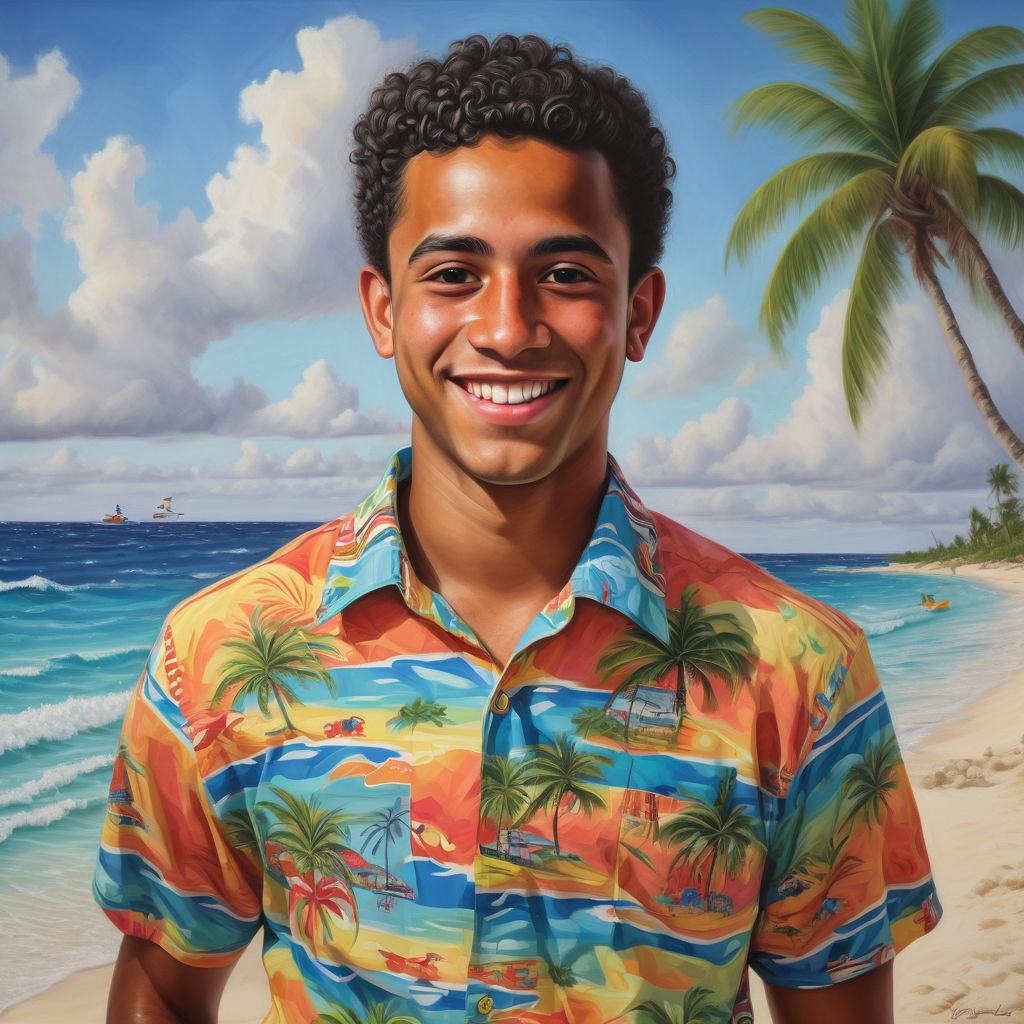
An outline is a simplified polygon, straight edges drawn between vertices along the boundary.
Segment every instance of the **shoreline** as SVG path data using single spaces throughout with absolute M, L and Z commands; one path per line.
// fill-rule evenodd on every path
M 1024 960 L 1019 956 L 1017 935 L 1024 920 L 1024 823 L 1019 812 L 1024 803 L 1024 711 L 1024 647 L 1018 665 L 1007 678 L 956 710 L 951 720 L 928 731 L 919 743 L 904 746 L 905 761 L 914 789 L 944 916 L 936 930 L 901 953 L 895 963 L 895 1024 L 937 1024 L 957 1016 L 968 1018 L 997 1007 L 1002 1015 L 1024 1015 Z M 0 1024 L 103 1024 L 112 965 L 79 971 L 55 985 L 0 1012 Z M 1014 636 L 1024 637 L 1024 562 L 956 565 L 931 563 L 881 566 L 859 571 L 967 578 L 990 586 L 1009 597 L 1008 625 L 1018 616 L 1022 627 Z M 269 1008 L 268 983 L 262 967 L 260 942 L 253 942 L 230 977 L 221 1005 L 219 1024 L 260 1024 Z M 770 1023 L 761 983 L 751 974 L 756 1024 Z

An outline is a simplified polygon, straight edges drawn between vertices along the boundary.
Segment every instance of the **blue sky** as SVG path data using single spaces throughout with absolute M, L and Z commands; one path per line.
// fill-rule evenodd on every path
M 612 448 L 647 503 L 740 550 L 903 550 L 962 530 L 970 504 L 984 505 L 987 467 L 1007 459 L 973 410 L 925 296 L 911 289 L 892 317 L 893 364 L 858 435 L 851 429 L 839 385 L 838 349 L 847 280 L 841 274 L 824 281 L 789 340 L 789 364 L 775 364 L 756 322 L 761 292 L 782 236 L 746 267 L 723 267 L 724 241 L 741 204 L 764 178 L 802 151 L 768 131 L 730 135 L 725 110 L 747 88 L 798 74 L 774 43 L 739 20 L 754 4 L 724 0 L 657 2 L 319 2 L 0 1 L 0 519 L 95 519 L 118 502 L 140 520 L 167 494 L 193 519 L 330 519 L 355 502 L 408 431 L 408 416 L 390 364 L 375 357 L 355 305 L 354 276 L 360 262 L 347 206 L 347 127 L 380 74 L 471 32 L 538 32 L 629 76 L 651 98 L 679 164 L 672 229 L 663 264 L 670 285 L 668 302 L 644 364 L 629 367 L 613 419 Z M 997 320 L 978 310 L 949 282 L 965 334 L 1005 416 L 1024 432 L 1024 361 Z M 945 1 L 945 41 L 987 23 L 1024 24 L 1017 0 Z M 1024 308 L 1024 258 L 992 248 L 990 252 L 1016 308 Z M 839 28 L 844 15 L 840 0 L 809 0 L 796 6 Z M 1024 131 L 1021 111 L 1003 111 L 992 122 Z

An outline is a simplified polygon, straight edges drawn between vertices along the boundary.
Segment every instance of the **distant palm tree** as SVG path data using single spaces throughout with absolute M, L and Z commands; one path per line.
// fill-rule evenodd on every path
M 440 727 L 453 721 L 446 715 L 446 707 L 433 700 L 425 701 L 418 696 L 410 703 L 402 706 L 395 715 L 386 722 L 387 726 L 393 730 L 400 732 L 407 729 L 414 730 L 417 726 L 426 722 Z
M 538 791 L 522 816 L 522 820 L 530 820 L 542 809 L 553 811 L 552 829 L 555 855 L 560 856 L 558 824 L 561 802 L 570 794 L 589 816 L 596 808 L 605 806 L 604 799 L 587 783 L 602 779 L 601 767 L 611 765 L 612 761 L 603 755 L 584 753 L 576 750 L 574 741 L 565 734 L 555 734 L 552 742 L 530 747 L 526 756 L 528 780 Z
M 365 1014 L 359 1015 L 354 1011 L 343 1007 L 329 1013 L 322 1013 L 317 1016 L 315 1024 L 420 1024 L 416 1019 L 406 1015 L 393 1014 L 390 1009 L 390 1004 L 376 1003 L 366 1009 Z
M 891 351 L 884 324 L 894 300 L 905 285 L 900 258 L 907 257 L 913 275 L 926 291 L 971 397 L 997 440 L 1017 463 L 1024 467 L 1024 444 L 998 411 L 979 373 L 938 277 L 938 268 L 952 263 L 976 294 L 986 291 L 1024 352 L 1024 324 L 1013 309 L 975 234 L 983 230 L 1012 247 L 1024 241 L 1024 194 L 1009 181 L 978 170 L 985 163 L 1019 168 L 1024 159 L 1024 136 L 1006 129 L 979 125 L 995 108 L 1024 99 L 1024 64 L 990 66 L 1024 49 L 1024 31 L 1014 26 L 994 26 L 969 32 L 929 59 L 941 35 L 941 14 L 935 0 L 907 0 L 895 13 L 887 0 L 847 0 L 848 43 L 805 13 L 775 8 L 758 9 L 744 16 L 758 30 L 776 35 L 792 59 L 826 75 L 830 91 L 795 82 L 777 82 L 750 90 L 732 106 L 734 127 L 772 125 L 818 146 L 835 147 L 796 159 L 766 180 L 740 210 L 726 246 L 726 261 L 734 254 L 741 263 L 793 212 L 825 195 L 787 241 L 768 279 L 759 318 L 775 351 L 783 351 L 783 335 L 796 324 L 799 307 L 820 284 L 826 271 L 840 266 L 860 246 L 847 308 L 842 353 L 843 384 L 851 418 L 855 426 Z
M 211 701 L 211 708 L 216 708 L 228 691 L 234 690 L 231 707 L 236 707 L 247 698 L 255 696 L 261 712 L 265 718 L 271 718 L 270 701 L 275 700 L 284 719 L 284 728 L 270 732 L 296 731 L 287 711 L 289 705 L 300 703 L 289 683 L 294 680 L 307 689 L 311 683 L 322 683 L 332 695 L 336 692 L 335 682 L 319 657 L 337 653 L 331 642 L 287 621 L 265 620 L 261 606 L 256 606 L 249 617 L 250 635 L 246 637 L 232 637 L 224 642 L 224 647 L 236 654 L 222 668 L 220 681 Z
M 1010 466 L 1005 463 L 1000 463 L 990 469 L 987 481 L 990 488 L 990 494 L 994 496 L 1003 526 L 1006 532 L 1008 541 L 1012 539 L 1009 523 L 1012 516 L 1007 513 L 1016 507 L 1012 504 L 999 500 L 1004 496 L 1009 499 L 1018 492 L 1018 481 L 1016 476 L 1010 472 Z
M 731 1009 L 712 991 L 700 985 L 696 985 L 686 990 L 678 1007 L 646 1001 L 636 1008 L 636 1024 L 726 1024 L 731 1017 Z
M 680 726 L 686 709 L 686 696 L 690 680 L 700 684 L 706 706 L 711 710 L 718 705 L 712 686 L 712 678 L 725 679 L 734 700 L 744 682 L 750 682 L 757 665 L 757 651 L 752 637 L 731 612 L 710 612 L 696 602 L 697 586 L 690 586 L 680 596 L 679 609 L 668 609 L 669 638 L 667 643 L 637 627 L 627 628 L 626 639 L 615 643 L 598 661 L 597 668 L 607 678 L 623 667 L 630 669 L 606 703 L 607 708 L 619 695 L 630 694 L 630 707 L 626 719 L 627 737 L 632 708 L 639 686 L 653 684 L 674 672 L 676 679 L 675 699 L 676 727 Z
M 496 848 L 499 853 L 502 821 L 508 819 L 510 829 L 529 800 L 528 770 L 523 760 L 513 760 L 502 755 L 485 758 L 482 768 L 481 795 L 481 814 L 486 819 L 493 819 L 496 823 Z
M 898 788 L 897 768 L 901 762 L 897 741 L 893 734 L 885 740 L 879 739 L 868 744 L 862 757 L 848 770 L 841 787 L 842 796 L 849 802 L 842 823 L 851 825 L 859 817 L 863 817 L 869 824 L 873 819 L 877 825 L 881 825 L 889 794 Z
M 969 534 L 971 542 L 976 544 L 985 541 L 990 537 L 993 527 L 991 520 L 976 506 L 972 506 L 969 515 Z
M 384 866 L 386 885 L 390 884 L 389 853 L 389 845 L 391 841 L 400 839 L 403 831 L 408 831 L 410 810 L 401 808 L 401 798 L 397 797 L 391 807 L 377 812 L 371 817 L 369 824 L 360 834 L 367 837 L 361 848 L 363 852 L 372 841 L 371 855 L 375 856 L 382 843 L 384 847 Z
M 704 905 L 708 905 L 715 870 L 721 861 L 728 875 L 735 873 L 743 863 L 751 847 L 761 845 L 755 831 L 756 820 L 740 806 L 730 807 L 736 782 L 736 772 L 732 769 L 720 783 L 714 802 L 709 804 L 702 800 L 690 805 L 677 816 L 660 827 L 660 840 L 664 845 L 679 847 L 670 865 L 669 872 L 674 872 L 681 861 L 689 861 L 694 868 L 704 857 L 710 859 L 705 878 Z

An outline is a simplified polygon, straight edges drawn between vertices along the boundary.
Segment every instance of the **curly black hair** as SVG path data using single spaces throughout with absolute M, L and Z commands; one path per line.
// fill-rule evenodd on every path
M 357 170 L 355 198 L 359 238 L 367 261 L 389 278 L 387 239 L 400 210 L 403 166 L 423 150 L 444 153 L 492 134 L 504 137 L 535 136 L 567 148 L 591 148 L 603 154 L 613 174 L 616 197 L 630 231 L 630 287 L 655 265 L 661 256 L 672 198 L 668 185 L 676 172 L 664 134 L 655 121 L 644 96 L 627 80 L 606 67 L 594 67 L 580 61 L 566 45 L 552 45 L 538 36 L 501 34 L 490 41 L 478 34 L 452 43 L 445 60 L 422 59 L 406 72 L 391 72 L 370 97 L 368 108 L 354 126 L 355 147 L 349 157 Z

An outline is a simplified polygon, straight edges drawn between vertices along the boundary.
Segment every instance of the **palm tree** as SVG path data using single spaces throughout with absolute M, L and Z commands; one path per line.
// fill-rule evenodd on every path
M 319 657 L 335 654 L 334 646 L 325 638 L 316 635 L 285 620 L 265 620 L 261 606 L 256 606 L 249 618 L 250 636 L 226 639 L 223 646 L 236 653 L 222 668 L 220 682 L 211 701 L 211 709 L 215 709 L 228 690 L 235 690 L 230 707 L 235 708 L 248 697 L 255 696 L 261 712 L 265 718 L 271 718 L 270 699 L 275 700 L 284 719 L 285 726 L 268 734 L 296 730 L 287 712 L 288 705 L 300 703 L 288 681 L 293 679 L 307 689 L 311 683 L 323 683 L 332 695 L 336 692 L 335 683 Z
M 617 721 L 609 717 L 606 706 L 590 707 L 582 708 L 573 715 L 572 722 L 579 737 L 584 738 L 594 735 L 617 739 L 622 739 L 622 732 Z
M 571 965 L 564 963 L 550 963 L 548 966 L 549 977 L 551 981 L 556 987 L 563 988 L 575 987 L 579 982 Z
M 701 684 L 705 706 L 713 710 L 717 705 L 711 678 L 725 679 L 734 700 L 744 682 L 749 682 L 755 671 L 758 659 L 752 636 L 731 612 L 710 612 L 695 602 L 696 585 L 687 588 L 680 596 L 679 608 L 668 610 L 669 639 L 667 643 L 635 626 L 626 630 L 626 639 L 615 643 L 599 660 L 597 666 L 606 679 L 622 667 L 630 670 L 606 702 L 606 708 L 621 694 L 630 692 L 630 708 L 626 718 L 626 739 L 633 705 L 639 686 L 657 682 L 674 671 L 676 675 L 675 709 L 677 729 L 681 724 L 686 708 L 686 695 L 691 679 Z
M 972 506 L 969 515 L 969 537 L 972 544 L 977 544 L 985 541 L 990 537 L 993 527 L 991 520 L 976 506 Z
M 734 874 L 743 863 L 750 848 L 760 844 L 755 831 L 756 820 L 739 806 L 730 807 L 736 780 L 736 772 L 732 769 L 720 783 L 713 805 L 699 800 L 688 807 L 672 820 L 661 826 L 660 835 L 661 843 L 679 848 L 670 865 L 669 872 L 675 871 L 681 860 L 690 861 L 694 867 L 704 858 L 710 859 L 705 881 L 704 904 L 708 906 L 714 872 L 720 861 L 724 863 L 726 874 Z
M 869 743 L 861 759 L 849 769 L 841 787 L 842 795 L 849 803 L 842 823 L 852 827 L 853 821 L 862 816 L 870 824 L 872 818 L 878 826 L 882 824 L 883 811 L 887 806 L 888 794 L 898 788 L 897 768 L 901 760 L 895 736 L 891 735 L 885 740 L 880 739 Z
M 648 1000 L 636 1006 L 636 1024 L 725 1024 L 731 1018 L 731 1011 L 715 993 L 700 985 L 695 985 L 685 991 L 680 1008 Z
M 508 819 L 510 829 L 527 802 L 529 793 L 528 774 L 524 760 L 513 760 L 502 755 L 498 755 L 484 759 L 482 770 L 481 793 L 481 814 L 486 819 L 493 819 L 496 823 L 496 849 L 500 854 L 501 821 Z
M 256 805 L 266 810 L 276 820 L 266 831 L 266 840 L 276 842 L 289 853 L 301 878 L 289 878 L 289 913 L 302 923 L 304 935 L 311 936 L 313 919 L 318 917 L 327 935 L 331 935 L 328 912 L 344 917 L 343 903 L 351 907 L 351 915 L 358 932 L 358 911 L 352 889 L 353 875 L 341 855 L 348 850 L 349 831 L 348 822 L 356 819 L 340 810 L 329 811 L 322 807 L 318 797 L 300 797 L 272 785 L 272 791 L 281 803 L 261 801 Z
M 409 704 L 403 705 L 396 714 L 385 723 L 393 730 L 400 732 L 406 729 L 414 730 L 418 725 L 428 722 L 439 727 L 452 721 L 446 714 L 446 707 L 433 700 L 425 701 L 419 695 Z
M 589 816 L 596 808 L 605 806 L 604 799 L 586 783 L 602 779 L 601 766 L 611 765 L 611 759 L 599 754 L 582 753 L 576 750 L 575 742 L 565 734 L 556 734 L 551 742 L 530 747 L 526 758 L 528 781 L 539 790 L 522 816 L 523 820 L 529 820 L 542 809 L 553 811 L 552 829 L 555 855 L 559 857 L 558 822 L 561 804 L 566 795 L 572 795 L 575 801 Z
M 367 837 L 361 848 L 363 852 L 372 841 L 371 855 L 375 855 L 383 842 L 384 848 L 384 861 L 385 885 L 389 885 L 389 845 L 391 841 L 400 839 L 403 830 L 409 830 L 409 808 L 401 809 L 401 797 L 397 797 L 391 807 L 375 813 L 369 824 L 360 834 Z
M 744 18 L 760 31 L 776 35 L 793 59 L 826 74 L 832 92 L 800 83 L 779 82 L 754 88 L 732 106 L 734 128 L 769 124 L 828 149 L 796 159 L 766 180 L 743 206 L 731 231 L 725 253 L 743 262 L 790 213 L 825 196 L 790 237 L 769 276 L 759 315 L 774 350 L 783 351 L 783 334 L 795 325 L 800 304 L 819 286 L 826 270 L 839 266 L 860 246 L 845 319 L 842 355 L 843 383 L 851 419 L 856 427 L 872 386 L 890 356 L 884 321 L 904 285 L 901 256 L 928 294 L 969 393 L 997 440 L 1018 464 L 1024 467 L 1024 444 L 997 410 L 979 373 L 938 277 L 938 268 L 952 263 L 978 296 L 986 290 L 1024 352 L 1024 325 L 1013 309 L 975 234 L 983 230 L 1012 247 L 1024 241 L 1024 194 L 1005 179 L 978 170 L 984 162 L 1018 167 L 1024 159 L 1024 136 L 1005 129 L 978 125 L 993 109 L 1024 97 L 1024 64 L 989 66 L 1024 49 L 1024 30 L 999 25 L 967 33 L 929 60 L 942 28 L 936 0 L 906 0 L 895 15 L 887 0 L 846 0 L 851 39 L 845 43 L 826 26 L 799 12 L 774 8 L 753 11 Z
M 1000 500 L 1004 495 L 1009 500 L 1018 492 L 1018 481 L 1016 476 L 1010 472 L 1010 466 L 1005 463 L 1000 463 L 990 469 L 987 481 L 990 488 L 990 493 L 995 499 L 1002 523 L 1007 534 L 1007 541 L 1012 539 L 1009 523 L 1011 516 L 1007 514 L 1016 505 L 1012 502 L 1005 502 Z
M 378 1003 L 366 1008 L 364 1015 L 357 1015 L 356 1011 L 345 1008 L 340 1008 L 333 1012 L 318 1014 L 315 1024 L 418 1024 L 417 1020 L 408 1015 L 392 1014 L 389 1003 Z

